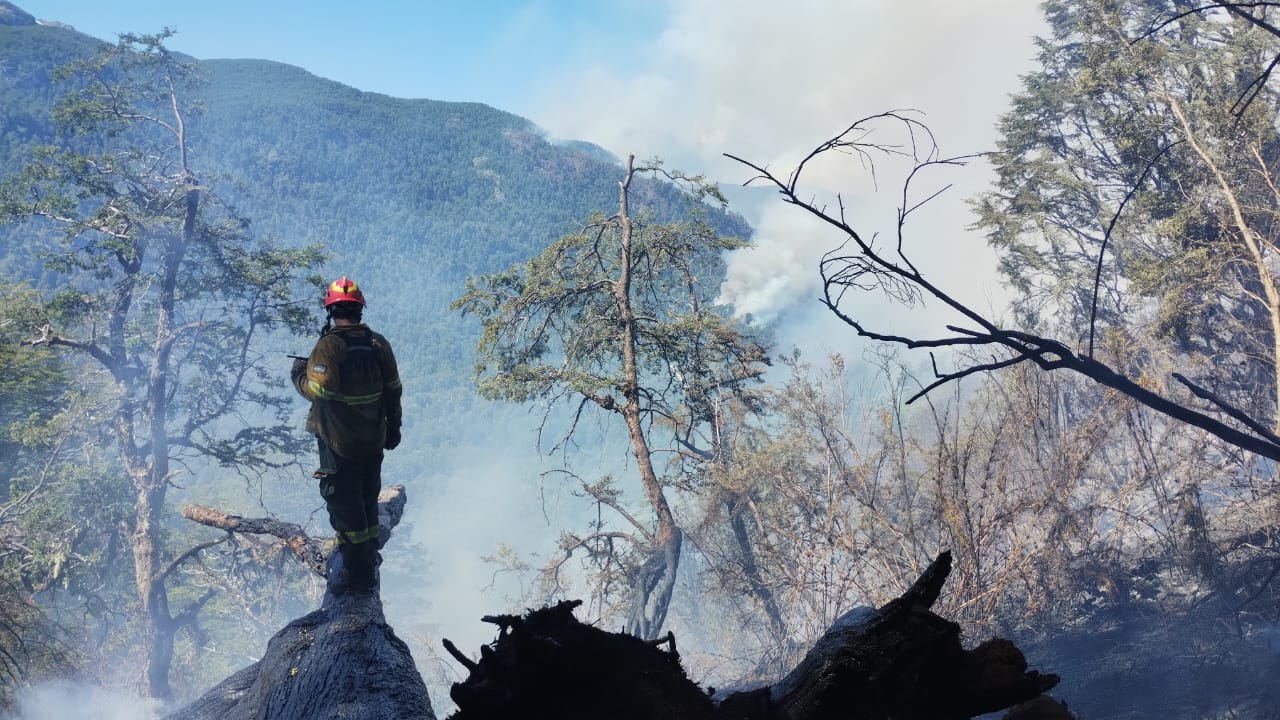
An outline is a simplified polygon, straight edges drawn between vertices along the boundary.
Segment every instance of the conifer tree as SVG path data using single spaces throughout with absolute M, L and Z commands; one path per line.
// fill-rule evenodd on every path
M 630 156 L 620 181 L 617 213 L 594 217 L 582 231 L 562 237 L 535 258 L 503 272 L 472 279 L 453 307 L 483 321 L 476 362 L 477 386 L 484 397 L 512 402 L 561 401 L 570 405 L 574 431 L 581 414 L 594 407 L 624 424 L 649 519 L 633 510 L 612 478 L 582 483 L 582 490 L 624 523 L 616 530 L 604 520 L 585 533 L 566 533 L 563 539 L 564 560 L 580 552 L 596 566 L 596 590 L 605 600 L 621 595 L 628 632 L 643 638 L 657 637 L 666 619 L 685 537 L 672 507 L 673 481 L 681 472 L 668 473 L 654 460 L 658 444 L 693 462 L 714 455 L 715 439 L 704 434 L 714 426 L 720 399 L 740 394 L 764 372 L 766 349 L 714 303 L 723 252 L 745 244 L 715 231 L 702 213 L 704 200 L 724 202 L 717 189 L 699 178 L 666 173 L 657 162 L 638 168 Z M 632 203 L 644 192 L 634 182 L 643 173 L 675 181 L 689 192 L 688 220 L 659 223 L 650 213 L 633 211 Z

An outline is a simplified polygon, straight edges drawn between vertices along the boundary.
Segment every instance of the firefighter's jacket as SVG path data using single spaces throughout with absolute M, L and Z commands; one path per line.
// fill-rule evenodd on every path
M 334 326 L 320 338 L 309 356 L 305 370 L 293 373 L 293 384 L 301 395 L 312 402 L 306 425 L 307 430 L 316 435 L 339 455 L 356 460 L 374 456 L 382 451 L 388 432 L 398 436 L 402 420 L 402 389 L 392 348 L 386 338 L 362 324 Z

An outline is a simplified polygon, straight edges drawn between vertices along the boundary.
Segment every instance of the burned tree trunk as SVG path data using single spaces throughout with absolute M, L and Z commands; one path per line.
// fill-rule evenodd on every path
M 581 601 L 564 601 L 555 606 L 534 611 L 524 616 L 486 616 L 483 620 L 500 626 L 499 639 L 492 645 L 481 646 L 479 662 L 471 661 L 446 639 L 445 648 L 471 671 L 466 681 L 454 684 L 450 694 L 459 708 L 452 720 L 491 720 L 520 717 L 577 719 L 654 720 L 661 718 L 709 718 L 714 705 L 708 695 L 685 676 L 670 634 L 661 641 L 648 641 L 626 633 L 610 633 L 577 621 L 572 613 Z M 658 649 L 664 643 L 672 644 L 668 651 Z
M 303 562 L 328 578 L 322 608 L 288 624 L 270 640 L 262 659 L 225 679 L 195 702 L 170 716 L 170 720 L 309 720 L 358 718 L 362 720 L 436 720 L 424 684 L 407 647 L 386 623 L 378 590 L 333 594 L 334 583 L 345 573 L 339 552 L 330 552 L 326 563 L 317 568 L 314 561 L 321 546 L 294 525 L 269 519 L 247 519 L 196 506 L 187 506 L 182 513 L 190 519 L 231 532 L 265 533 L 281 537 Z M 402 514 L 406 499 L 402 485 L 385 488 L 379 497 L 381 535 L 378 546 L 383 547 Z
M 290 623 L 272 638 L 262 659 L 227 678 L 189 706 L 170 716 L 172 720 L 238 720 L 354 718 L 381 720 L 436 720 L 427 693 L 407 647 L 385 622 L 377 593 L 347 594 L 336 598 L 326 594 L 326 606 Z
M 494 720 L 519 717 L 553 717 L 568 720 L 607 717 L 623 720 L 656 720 L 670 718 L 721 720 L 927 719 L 940 720 L 967 718 L 1035 700 L 1037 705 L 1021 718 L 1066 718 L 1065 707 L 1039 695 L 1056 684 L 1058 677 L 1029 671 L 1021 652 L 1008 640 L 992 639 L 970 651 L 961 647 L 959 626 L 929 611 L 950 571 L 950 554 L 942 553 L 908 592 L 878 610 L 863 607 L 838 619 L 792 672 L 774 685 L 714 699 L 686 677 L 671 634 L 656 643 L 578 623 L 571 613 L 579 603 L 567 602 L 522 616 L 485 617 L 501 629 L 496 642 L 482 647 L 479 661 L 471 660 L 446 640 L 446 649 L 470 671 L 466 680 L 453 686 L 451 693 L 460 710 L 450 720 Z

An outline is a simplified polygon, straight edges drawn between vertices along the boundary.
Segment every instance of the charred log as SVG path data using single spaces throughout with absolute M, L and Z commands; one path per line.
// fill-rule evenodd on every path
M 498 637 L 472 660 L 446 640 L 445 647 L 468 671 L 468 678 L 450 691 L 459 708 L 452 720 L 486 720 L 553 717 L 568 720 L 607 717 L 622 720 L 775 720 L 964 718 L 1015 706 L 1008 718 L 1054 720 L 1071 717 L 1062 705 L 1040 694 L 1057 684 L 1057 677 L 1029 671 L 1022 653 L 1011 642 L 996 637 L 969 651 L 961 647 L 959 626 L 930 611 L 950 570 L 950 554 L 942 553 L 904 594 L 879 609 L 861 608 L 838 619 L 790 674 L 773 685 L 716 698 L 686 677 L 673 634 L 651 641 L 586 625 L 574 618 L 575 600 L 525 614 L 483 617 L 498 628 Z M 170 717 L 190 720 L 225 720 L 285 718 L 434 718 L 425 686 L 406 647 L 386 624 L 377 592 L 336 595 L 328 589 L 320 609 L 289 624 L 272 639 L 262 660 L 228 678 L 191 705 Z M 205 508 L 187 516 L 231 532 L 258 532 L 275 535 L 293 546 L 315 547 L 296 527 L 222 514 Z M 382 498 L 383 546 L 404 509 L 403 488 L 387 488 Z M 342 576 L 341 555 L 330 552 L 325 571 L 331 585 Z
M 996 637 L 967 652 L 960 642 L 960 626 L 930 611 L 951 569 L 951 553 L 941 553 L 907 592 L 877 610 L 858 608 L 838 619 L 793 671 L 771 688 L 772 718 L 967 718 L 1004 709 L 1033 698 L 1057 684 L 1058 676 L 1027 672 L 1025 658 L 1011 642 Z
M 478 662 L 447 646 L 469 671 L 468 679 L 454 685 L 450 694 L 460 709 L 451 720 L 493 720 L 516 717 L 596 718 L 609 717 L 636 720 L 675 718 L 718 720 L 818 720 L 828 718 L 927 718 L 934 719 L 967 718 L 1029 702 L 1056 684 L 1059 678 L 1029 670 L 1021 652 L 1009 641 L 996 638 L 967 651 L 961 646 L 959 626 L 930 611 L 950 570 L 950 553 L 942 553 L 907 592 L 878 610 L 863 608 L 847 613 L 830 628 L 795 669 L 776 684 L 715 700 L 686 677 L 672 638 L 655 643 L 581 624 L 571 615 L 578 602 L 566 602 L 525 615 L 484 618 L 501 628 L 494 644 L 482 646 Z M 1067 717 L 1033 714 L 1056 703 L 1040 703 L 1019 717 Z
M 470 675 L 464 682 L 453 684 L 450 694 L 460 710 L 451 717 L 455 720 L 482 720 L 502 718 L 615 718 L 619 720 L 644 720 L 660 718 L 710 718 L 715 704 L 698 686 L 687 678 L 675 652 L 629 634 L 607 632 L 579 622 L 572 614 L 581 601 L 566 601 L 552 607 L 533 611 L 524 616 L 487 616 L 483 619 L 500 627 L 494 644 L 481 646 L 479 661 L 470 661 Z

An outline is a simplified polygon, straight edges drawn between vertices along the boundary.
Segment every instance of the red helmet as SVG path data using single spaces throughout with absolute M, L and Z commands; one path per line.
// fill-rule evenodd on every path
M 335 303 L 344 302 L 355 302 L 362 306 L 366 306 L 366 302 L 361 291 L 355 282 L 344 276 L 330 284 L 324 302 L 324 307 L 328 308 Z

